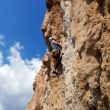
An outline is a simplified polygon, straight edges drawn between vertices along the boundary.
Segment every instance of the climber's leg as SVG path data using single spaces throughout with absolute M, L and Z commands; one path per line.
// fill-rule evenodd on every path
M 59 62 L 58 64 L 58 61 L 55 67 L 55 72 L 58 73 Z
M 56 50 L 52 53 L 51 57 L 52 55 L 51 59 L 52 57 L 53 69 L 53 73 L 57 74 L 58 72 L 58 68 L 61 63 L 62 58 L 62 54 L 61 51 L 57 50 Z
M 59 64 L 61 64 L 62 56 L 62 54 L 60 54 L 59 59 Z
M 56 60 L 56 64 L 54 65 L 55 69 L 55 73 L 59 74 L 58 73 L 58 68 L 61 63 L 62 57 L 61 52 L 59 51 L 57 51 L 57 53 L 55 57 Z
M 54 74 L 58 74 L 58 69 L 59 65 L 58 60 L 55 59 L 55 61 L 53 65 L 53 72 Z
M 53 73 L 57 72 L 56 71 L 56 67 L 57 63 L 55 58 L 54 58 L 52 63 L 53 63 L 52 67 L 53 65 Z
M 57 67 L 61 64 L 62 56 L 64 54 L 59 51 L 59 52 L 57 56 L 57 60 L 56 58 L 58 65 Z

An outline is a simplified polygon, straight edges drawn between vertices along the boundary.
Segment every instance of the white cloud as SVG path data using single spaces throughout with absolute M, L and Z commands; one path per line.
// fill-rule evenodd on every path
M 5 41 L 5 36 L 0 34 L 0 45 L 3 45 L 1 46 L 5 45 L 4 39 Z
M 4 110 L 4 109 L 1 103 L 0 104 L 0 110 Z
M 0 61 L 1 59 L 0 65 L 1 63 L 0 70 L 0 102 L 2 102 L 2 106 L 1 104 L 0 107 L 4 108 L 3 110 L 23 110 L 24 108 L 24 106 L 26 106 L 28 101 L 32 94 L 32 84 L 34 80 L 34 78 L 36 74 L 40 69 L 41 65 L 41 60 L 38 58 L 34 58 L 30 60 L 26 59 L 25 61 L 21 56 L 20 50 L 23 49 L 23 45 L 22 47 L 19 42 L 16 42 L 14 46 L 11 47 L 9 51 L 10 51 L 9 54 L 8 58 L 9 64 L 3 64 L 3 56 L 1 51 L 0 54 Z M 7 106 L 8 108 L 8 109 L 6 108 Z M 1 110 L 3 109 L 0 108 L 0 109 Z

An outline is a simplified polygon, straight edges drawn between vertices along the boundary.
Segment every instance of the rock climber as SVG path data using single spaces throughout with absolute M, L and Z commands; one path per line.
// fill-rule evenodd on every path
M 61 52 L 62 48 L 62 47 L 52 36 L 51 38 L 50 36 L 49 41 L 51 45 L 52 50 L 51 53 L 51 59 L 53 63 L 53 68 L 54 66 L 53 71 L 53 73 L 58 73 L 58 70 L 57 69 L 61 63 L 62 55 L 64 53 Z

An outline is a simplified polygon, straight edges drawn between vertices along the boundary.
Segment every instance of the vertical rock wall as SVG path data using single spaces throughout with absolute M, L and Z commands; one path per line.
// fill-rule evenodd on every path
M 46 0 L 47 9 L 43 24 L 42 29 L 47 46 L 50 52 L 51 48 L 48 38 L 52 36 L 58 40 L 61 43 L 63 50 L 62 50 L 64 54 L 62 58 L 62 67 L 59 68 L 63 71 L 58 75 L 54 75 L 51 70 L 52 70 L 52 66 L 49 58 L 48 51 L 45 55 L 43 59 L 43 65 L 39 74 L 35 77 L 34 88 L 35 92 L 31 101 L 28 105 L 27 110 L 110 110 L 110 1 L 108 0 Z M 49 80 L 45 79 L 50 76 Z

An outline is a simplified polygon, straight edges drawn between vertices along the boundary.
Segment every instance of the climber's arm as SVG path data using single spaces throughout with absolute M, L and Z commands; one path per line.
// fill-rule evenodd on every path
M 62 46 L 61 46 L 59 42 L 58 44 L 58 42 L 54 40 L 53 42 L 52 40 L 53 43 L 62 48 Z

